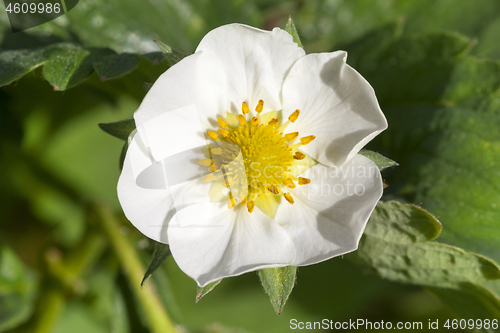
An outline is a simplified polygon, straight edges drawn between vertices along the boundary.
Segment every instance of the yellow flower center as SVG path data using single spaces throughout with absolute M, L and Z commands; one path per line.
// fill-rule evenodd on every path
M 255 200 L 268 192 L 274 195 L 282 196 L 291 204 L 295 203 L 292 197 L 286 189 L 296 187 L 295 181 L 300 185 L 311 183 L 309 179 L 293 176 L 292 167 L 295 162 L 303 159 L 307 156 L 296 149 L 303 145 L 310 143 L 316 137 L 312 136 L 302 137 L 299 143 L 292 143 L 298 136 L 298 132 L 283 134 L 284 130 L 290 122 L 295 122 L 300 114 L 299 109 L 292 113 L 287 122 L 278 128 L 279 119 L 273 118 L 265 123 L 261 122 L 261 113 L 263 109 L 264 103 L 261 99 L 255 109 L 257 116 L 247 121 L 246 116 L 249 112 L 249 105 L 244 101 L 242 105 L 242 114 L 238 115 L 238 124 L 231 127 L 225 119 L 221 118 L 217 119 L 220 126 L 219 132 L 207 131 L 208 136 L 216 142 L 217 146 L 209 146 L 209 158 L 199 160 L 200 164 L 207 166 L 211 173 L 204 178 L 205 182 L 221 179 L 229 194 L 228 208 L 232 208 L 239 203 L 247 206 L 248 212 L 252 212 L 255 206 Z

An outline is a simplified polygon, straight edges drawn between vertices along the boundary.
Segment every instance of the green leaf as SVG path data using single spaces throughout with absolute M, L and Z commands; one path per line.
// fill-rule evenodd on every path
M 303 48 L 301 41 L 295 26 L 291 17 L 290 15 L 289 18 L 285 28 L 285 32 L 286 30 L 293 38 L 293 40 L 298 46 Z
M 0 86 L 6 85 L 21 78 L 23 76 L 41 65 L 46 61 L 46 55 L 43 49 L 34 51 L 28 50 L 11 50 L 0 53 Z
M 123 54 L 111 55 L 107 56 L 99 57 L 94 61 L 93 66 L 99 77 L 102 81 L 117 78 L 125 75 L 131 72 L 138 66 L 139 62 L 139 56 L 135 54 L 127 53 L 121 53 Z
M 223 279 L 219 279 L 219 280 L 213 282 L 203 287 L 201 287 L 197 286 L 197 290 L 196 301 L 197 302 L 203 297 L 215 288 L 222 280 Z
M 394 161 L 376 152 L 368 150 L 362 150 L 358 153 L 368 158 L 374 162 L 376 164 L 380 171 L 381 171 L 387 168 L 397 166 L 398 164 Z
M 404 205 L 393 201 L 378 204 L 368 223 L 356 254 L 357 258 L 374 269 L 381 276 L 387 279 L 404 283 L 460 289 L 461 284 L 469 282 L 479 284 L 492 280 L 500 279 L 500 268 L 491 259 L 475 254 L 466 252 L 458 248 L 435 242 L 427 242 L 438 237 L 441 226 L 438 221 L 431 215 L 419 207 L 407 204 Z
M 286 266 L 288 267 L 276 268 L 262 269 L 258 271 L 258 274 L 265 291 L 268 295 L 275 312 L 280 316 L 286 303 L 290 295 L 295 284 L 297 267 L 291 266 Z
M 141 286 L 144 286 L 145 283 L 162 263 L 163 263 L 165 259 L 169 257 L 171 253 L 168 244 L 158 243 L 160 242 L 155 242 L 153 257 L 151 262 L 145 274 L 141 283 Z
M 127 140 L 130 134 L 136 127 L 134 119 L 128 119 L 116 122 L 108 123 L 100 123 L 99 126 L 103 131 L 115 137 L 125 141 Z
M 173 49 L 168 45 L 158 40 L 153 41 L 157 44 L 170 66 L 172 66 L 177 63 L 185 57 L 189 55 L 190 54 L 174 49 Z
M 43 69 L 44 78 L 54 87 L 54 90 L 65 90 L 81 83 L 87 79 L 92 72 L 91 52 L 81 47 L 70 44 L 66 44 L 51 53 Z
M 0 244 L 0 331 L 4 331 L 15 327 L 27 320 L 33 311 L 36 293 L 36 279 L 32 272 L 27 269 L 13 251 L 9 248 Z
M 477 253 L 500 260 L 500 180 L 498 172 L 500 163 L 500 137 L 497 132 L 500 127 L 500 62 L 475 58 L 466 54 L 470 51 L 471 41 L 464 36 L 448 33 L 439 33 L 398 39 L 387 45 L 383 51 L 377 50 L 379 56 L 367 61 L 353 60 L 359 65 L 358 69 L 374 87 L 389 124 L 389 129 L 373 141 L 371 147 L 397 160 L 401 165 L 396 173 L 388 174 L 385 180 L 391 184 L 387 194 L 402 196 L 410 202 L 417 202 L 438 216 L 445 226 L 440 241 Z M 349 53 L 352 58 L 364 58 L 364 53 L 371 53 L 373 49 L 364 49 L 362 53 Z
M 439 297 L 444 304 L 459 318 L 467 320 L 471 319 L 475 320 L 479 319 L 483 320 L 488 318 L 496 319 L 500 318 L 500 299 L 488 289 L 484 287 L 470 283 L 465 283 L 461 285 L 460 290 L 449 289 L 445 288 L 431 287 L 426 288 Z M 490 329 L 478 329 L 473 332 L 481 332 L 490 333 L 497 332 L 497 329 L 492 329 L 490 324 Z

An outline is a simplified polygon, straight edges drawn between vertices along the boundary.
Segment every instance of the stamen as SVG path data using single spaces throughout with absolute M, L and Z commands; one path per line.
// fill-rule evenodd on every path
M 218 117 L 217 120 L 221 128 L 226 128 L 227 126 L 227 122 L 223 119 L 220 117 Z
M 198 160 L 198 163 L 204 166 L 208 167 L 212 165 L 212 160 L 210 159 L 202 159 Z
M 279 120 L 280 119 L 274 118 L 272 119 L 270 119 L 272 120 L 268 122 L 268 125 L 273 127 L 276 128 Z
M 292 189 L 296 187 L 295 183 L 289 178 L 288 178 L 283 181 L 283 184 L 289 188 L 293 188 Z
M 311 181 L 310 179 L 301 177 L 298 177 L 298 184 L 301 185 L 305 185 L 310 183 Z
M 243 114 L 247 114 L 249 111 L 249 107 L 247 103 L 248 102 L 243 102 L 242 105 L 242 112 Z
M 258 104 L 255 109 L 255 110 L 257 113 L 261 113 L 263 110 L 264 102 L 263 100 L 259 100 Z
M 254 209 L 255 203 L 254 205 L 254 201 L 248 201 L 247 204 L 247 208 L 249 213 L 252 213 Z
M 290 204 L 294 204 L 294 201 L 290 193 L 285 193 L 283 194 L 285 198 Z
M 274 185 L 273 185 L 269 187 L 268 188 L 268 189 L 271 193 L 276 194 L 276 195 L 280 193 L 280 190 L 278 186 Z
M 306 156 L 306 155 L 298 151 L 297 151 L 293 157 L 294 159 L 301 160 L 305 158 Z
M 215 179 L 215 178 L 214 174 L 208 174 L 208 175 L 204 177 L 203 181 L 204 183 L 209 182 Z
M 297 119 L 300 113 L 300 110 L 298 109 L 294 111 L 288 118 L 293 124 Z
M 215 141 L 218 141 L 219 137 L 218 138 L 218 133 L 210 131 L 208 131 L 207 134 L 209 137 Z
M 235 197 L 231 197 L 228 203 L 228 208 L 231 209 L 234 207 L 235 207 L 236 203 L 235 199 L 233 198 Z
M 214 148 L 211 150 L 212 154 L 217 155 L 222 155 L 222 148 L 218 147 L 220 148 Z
M 223 129 L 219 129 L 218 131 L 224 138 L 228 138 L 230 134 L 231 133 L 227 130 Z
M 306 155 L 298 150 L 301 145 L 311 142 L 315 137 L 311 135 L 297 140 L 300 133 L 296 132 L 285 134 L 284 130 L 289 124 L 296 121 L 301 111 L 297 110 L 290 115 L 287 121 L 278 126 L 280 119 L 274 118 L 262 124 L 261 118 L 265 101 L 260 100 L 255 108 L 256 114 L 253 118 L 245 116 L 249 113 L 248 102 L 242 102 L 242 112 L 238 115 L 228 113 L 228 121 L 221 117 L 216 117 L 220 128 L 215 131 L 207 131 L 207 135 L 213 140 L 218 141 L 219 145 L 212 144 L 214 148 L 209 147 L 210 158 L 205 158 L 198 160 L 199 164 L 206 166 L 211 173 L 203 177 L 204 183 L 216 180 L 220 180 L 229 196 L 228 208 L 232 210 L 238 203 L 246 207 L 249 213 L 253 212 L 257 198 L 270 193 L 283 196 L 291 204 L 295 203 L 291 193 L 283 193 L 284 189 L 293 189 L 300 185 L 308 184 L 312 181 L 306 178 L 297 177 L 292 174 L 295 161 L 305 159 Z M 239 163 L 235 158 L 241 154 L 242 159 Z M 237 115 L 237 124 L 234 119 Z M 239 126 L 236 129 L 232 124 Z
M 242 128 L 243 127 L 247 124 L 245 119 L 244 116 L 240 115 L 238 115 L 238 118 L 239 124 Z
M 300 140 L 302 144 L 302 145 L 306 145 L 313 141 L 315 138 L 315 136 L 314 135 L 310 135 L 305 137 L 300 138 Z
M 289 142 L 293 141 L 299 134 L 298 132 L 291 132 L 293 133 L 289 133 L 285 135 L 285 140 L 286 138 L 287 142 Z
M 215 163 L 213 164 L 210 166 L 209 166 L 208 170 L 212 172 L 214 172 L 220 170 L 220 165 L 219 163 Z

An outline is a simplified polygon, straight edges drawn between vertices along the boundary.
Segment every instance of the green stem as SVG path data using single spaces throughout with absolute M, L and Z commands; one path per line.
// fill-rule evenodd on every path
M 65 302 L 65 296 L 61 289 L 57 288 L 52 288 L 42 294 L 44 302 L 43 307 L 40 308 L 39 316 L 38 314 L 37 318 L 36 323 L 33 329 L 32 333 L 48 333 L 52 332 L 54 327 L 57 322 L 59 317 L 62 312 Z
M 177 331 L 174 325 L 157 294 L 152 283 L 147 284 L 141 289 L 141 283 L 145 270 L 134 248 L 120 230 L 120 226 L 118 222 L 111 212 L 109 208 L 99 204 L 98 211 L 101 221 L 119 260 L 131 285 L 133 293 L 135 294 L 144 309 L 150 323 L 152 332 L 161 333 L 176 333 Z

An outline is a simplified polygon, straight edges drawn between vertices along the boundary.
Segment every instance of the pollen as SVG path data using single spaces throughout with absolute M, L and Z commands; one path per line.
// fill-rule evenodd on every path
M 298 184 L 301 185 L 305 185 L 310 183 L 311 181 L 310 179 L 301 177 L 298 177 Z
M 293 123 L 296 121 L 300 113 L 300 110 L 296 109 L 298 110 L 296 110 L 290 115 L 288 119 Z
M 220 117 L 218 117 L 217 120 L 221 128 L 223 129 L 227 127 L 227 122 L 223 119 Z
M 258 104 L 255 109 L 256 112 L 261 113 L 263 110 L 264 102 L 263 100 L 259 100 Z
M 289 142 L 293 141 L 299 134 L 298 132 L 292 132 L 294 133 L 289 133 L 285 135 L 285 140 L 286 138 L 287 142 Z
M 248 102 L 243 102 L 242 105 L 242 112 L 243 114 L 247 114 L 249 111 L 249 107 L 247 103 Z
M 309 179 L 293 176 L 292 171 L 294 163 L 305 158 L 305 154 L 296 150 L 299 146 L 311 142 L 315 136 L 302 137 L 299 144 L 289 144 L 299 136 L 298 132 L 284 134 L 283 129 L 291 122 L 295 122 L 300 114 L 298 109 L 290 115 L 287 122 L 278 127 L 279 119 L 273 118 L 266 123 L 261 121 L 260 114 L 263 110 L 264 101 L 260 100 L 254 108 L 258 115 L 247 121 L 246 116 L 249 112 L 249 106 L 247 102 L 242 102 L 242 113 L 237 116 L 238 120 L 237 127 L 229 126 L 227 121 L 220 117 L 216 118 L 220 127 L 216 132 L 210 131 L 206 132 L 210 138 L 216 141 L 215 147 L 210 150 L 210 159 L 200 159 L 198 163 L 207 167 L 212 173 L 203 178 L 203 182 L 210 182 L 223 177 L 223 184 L 229 196 L 227 206 L 230 210 L 238 204 L 246 207 L 249 213 L 253 212 L 257 198 L 265 196 L 282 196 L 291 204 L 295 203 L 291 194 L 282 190 L 296 188 L 295 179 L 300 186 L 310 183 Z
M 294 204 L 294 200 L 290 193 L 284 193 L 283 195 L 286 200 L 291 204 Z
M 306 145 L 313 141 L 315 138 L 315 136 L 314 135 L 310 135 L 305 137 L 300 138 L 300 140 L 302 144 L 302 145 Z

